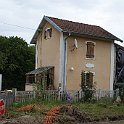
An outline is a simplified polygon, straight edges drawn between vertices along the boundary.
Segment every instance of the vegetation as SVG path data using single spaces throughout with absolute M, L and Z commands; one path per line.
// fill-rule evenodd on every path
M 81 79 L 81 88 L 84 93 L 84 95 L 82 99 L 83 102 L 89 102 L 93 101 L 94 97 L 95 88 L 93 84 L 93 73 L 89 72 L 86 74 L 85 75 L 83 71 L 82 70 Z
M 0 36 L 0 72 L 3 76 L 3 80 L 2 89 L 10 89 L 14 87 L 18 89 L 19 90 L 23 90 L 24 88 L 26 79 L 25 78 L 25 74 L 33 69 L 34 69 L 35 61 L 35 47 L 33 46 L 29 46 L 23 39 L 16 36 L 17 37 L 6 37 Z
M 104 121 L 108 120 L 112 121 L 124 119 L 124 105 L 123 103 L 119 104 L 114 103 L 110 100 L 106 100 L 108 99 L 104 100 L 101 100 L 94 103 L 80 103 L 82 102 L 76 103 L 70 103 L 58 101 L 41 101 L 37 102 L 36 100 L 29 101 L 23 104 L 18 103 L 14 103 L 12 108 L 6 111 L 6 117 L 11 116 L 10 118 L 15 118 L 24 115 L 28 115 L 32 116 L 36 118 L 40 117 L 40 122 L 41 120 L 43 121 L 47 124 L 47 122 L 54 122 L 54 121 L 58 123 L 72 123 L 70 122 L 76 123 L 80 122 L 97 121 Z
M 117 90 L 119 90 L 119 94 L 118 94 L 123 102 L 124 102 L 124 84 Z

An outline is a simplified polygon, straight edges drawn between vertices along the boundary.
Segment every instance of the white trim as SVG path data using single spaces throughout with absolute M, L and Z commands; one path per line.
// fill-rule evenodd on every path
M 50 18 L 46 16 L 42 17 L 47 21 L 56 29 L 60 32 L 62 32 L 62 29 L 57 25 L 50 19 L 48 19 Z M 41 21 L 41 23 L 42 23 L 42 22 Z
M 112 41 L 111 46 L 111 56 L 110 69 L 110 83 L 109 84 L 110 90 L 113 90 L 114 76 L 114 43 Z
M 33 36 L 33 38 L 32 38 L 30 43 L 34 44 L 32 43 L 36 44 L 34 43 L 36 42 L 40 32 L 42 32 L 43 27 L 46 22 L 48 22 L 56 29 L 60 32 L 64 31 L 49 18 L 50 17 L 44 16 L 39 25 Z
M 63 54 L 63 59 L 64 57 L 63 62 L 63 88 L 61 89 L 66 90 L 66 84 L 67 80 L 66 82 L 67 78 L 67 66 L 66 68 L 67 64 L 67 38 L 71 35 L 67 36 L 67 37 L 63 39 L 64 45 L 64 47 L 63 51 L 64 49 Z
M 68 48 L 67 50 L 68 46 L 67 48 L 68 44 L 66 43 L 68 43 L 66 39 L 65 42 L 65 74 L 64 79 L 65 87 L 66 89 L 67 77 L 67 54 Z
M 2 89 L 2 74 L 0 74 L 0 92 Z
M 84 71 L 84 73 L 90 73 L 88 72 L 93 73 L 93 77 L 94 75 L 95 77 L 96 73 L 92 71 Z
M 60 56 L 59 65 L 60 63 L 59 68 L 59 82 L 61 85 L 61 90 L 63 90 L 64 80 L 64 43 L 63 34 L 61 31 L 60 36 Z
M 36 48 L 35 61 L 35 69 L 39 68 L 38 67 L 38 41 L 37 41 L 35 46 Z
M 96 42 L 92 41 L 85 41 L 85 44 L 87 44 L 87 42 L 92 42 L 95 46 L 96 44 Z

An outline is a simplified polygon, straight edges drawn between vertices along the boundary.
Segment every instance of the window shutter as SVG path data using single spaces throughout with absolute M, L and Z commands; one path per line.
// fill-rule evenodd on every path
M 44 39 L 48 39 L 52 37 L 52 28 L 49 28 L 45 30 L 44 33 Z
M 49 31 L 49 36 L 51 39 L 52 35 L 52 28 L 50 28 Z
M 89 58 L 94 58 L 94 43 L 90 42 L 87 42 L 87 50 L 86 57 Z
M 86 83 L 85 76 L 86 78 L 85 74 L 84 70 L 83 72 L 82 70 L 81 77 L 81 86 L 84 86 Z
M 89 72 L 89 82 L 91 86 L 93 83 L 93 73 Z
M 92 86 L 93 84 L 93 74 L 94 73 L 90 72 L 85 73 L 85 71 L 82 71 L 81 76 L 81 87 L 85 86 L 83 85 Z
M 91 86 L 93 83 L 93 73 L 89 72 L 87 73 L 86 74 L 86 85 L 87 85 Z
M 48 32 L 44 31 L 44 39 L 46 39 L 46 33 Z

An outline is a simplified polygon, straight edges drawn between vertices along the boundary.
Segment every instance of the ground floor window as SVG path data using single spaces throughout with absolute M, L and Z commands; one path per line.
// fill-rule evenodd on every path
M 90 72 L 82 71 L 81 76 L 81 84 L 84 85 L 88 85 L 86 86 L 90 85 L 93 85 L 93 72 Z

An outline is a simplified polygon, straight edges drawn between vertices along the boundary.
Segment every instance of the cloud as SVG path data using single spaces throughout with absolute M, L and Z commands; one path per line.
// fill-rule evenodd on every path
M 19 25 L 25 27 L 29 27 L 35 29 L 37 28 L 44 14 L 45 15 L 61 18 L 84 23 L 98 25 L 109 31 L 122 39 L 124 39 L 123 33 L 124 21 L 124 1 L 112 0 L 87 0 L 78 0 L 74 1 L 70 0 L 4 0 L 0 0 L 0 22 L 7 22 L 7 23 Z M 35 31 L 26 29 L 23 29 L 7 25 L 0 23 L 0 31 L 1 35 L 18 35 L 25 39 L 29 43 Z

